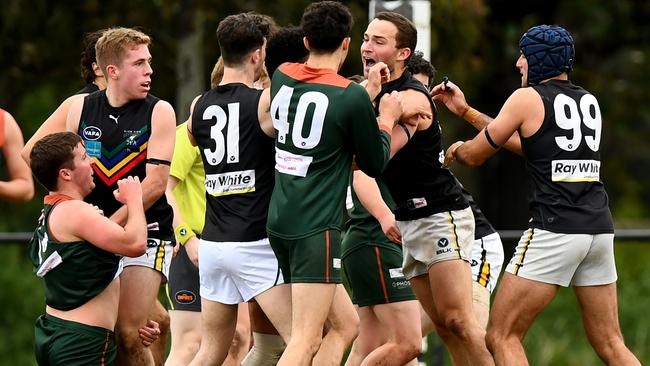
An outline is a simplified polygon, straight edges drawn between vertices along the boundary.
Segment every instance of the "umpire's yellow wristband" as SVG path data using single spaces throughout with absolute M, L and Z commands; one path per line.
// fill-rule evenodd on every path
M 181 245 L 185 245 L 187 241 L 193 237 L 197 236 L 187 223 L 182 223 L 176 227 L 174 231 L 175 231 L 175 234 Z

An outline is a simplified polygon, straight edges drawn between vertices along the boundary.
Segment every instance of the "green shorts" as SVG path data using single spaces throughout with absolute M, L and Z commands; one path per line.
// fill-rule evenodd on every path
M 416 299 L 415 295 L 408 280 L 404 276 L 402 272 L 402 252 L 398 246 L 390 247 L 368 244 L 359 247 L 343 256 L 344 269 L 351 289 L 353 303 L 361 307 Z
M 332 228 L 307 237 L 298 239 L 285 239 L 269 234 L 269 240 L 272 248 L 277 258 L 285 283 L 342 283 L 340 274 L 341 264 L 340 254 L 341 250 L 341 232 Z
M 41 365 L 114 365 L 116 354 L 115 336 L 113 332 L 103 328 L 61 319 L 45 313 L 37 319 L 35 325 L 35 352 L 37 363 Z

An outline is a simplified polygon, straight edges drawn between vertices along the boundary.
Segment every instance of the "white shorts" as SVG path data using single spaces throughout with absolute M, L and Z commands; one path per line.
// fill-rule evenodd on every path
M 502 243 L 498 233 L 493 233 L 473 241 L 471 266 L 472 272 L 472 279 L 482 286 L 488 289 L 491 294 L 496 286 L 504 261 L 504 252 Z
M 579 286 L 589 286 L 610 284 L 617 280 L 613 244 L 614 234 L 565 234 L 555 233 L 539 229 L 528 229 L 522 236 L 511 260 L 506 269 L 511 274 L 525 278 L 542 282 L 566 287 L 570 285 Z
M 201 239 L 199 249 L 199 260 L 200 294 L 202 298 L 225 304 L 236 304 L 247 301 L 274 286 L 284 283 L 277 259 L 269 243 L 268 237 L 261 240 L 250 242 L 214 242 Z
M 420 219 L 407 221 L 397 221 L 397 225 L 402 235 L 403 247 L 403 274 L 408 279 L 427 273 L 430 267 L 435 263 L 448 260 L 461 259 L 469 262 L 471 257 L 471 251 L 474 235 L 474 217 L 470 207 L 462 210 L 450 211 L 435 214 Z
M 173 249 L 176 242 L 154 238 L 147 238 L 147 248 L 146 253 L 138 257 L 123 257 L 124 267 L 133 266 L 141 266 L 151 268 L 159 272 L 163 275 L 163 284 L 167 281 L 171 262 L 173 255 Z

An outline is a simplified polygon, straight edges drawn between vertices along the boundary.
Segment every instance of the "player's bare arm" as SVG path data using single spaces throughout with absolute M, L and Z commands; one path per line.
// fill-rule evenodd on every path
M 194 108 L 196 103 L 200 97 L 200 95 L 196 97 L 195 97 L 191 104 L 190 109 L 190 114 L 188 118 L 187 125 L 187 132 L 189 140 L 192 145 L 193 146 L 197 146 L 197 142 L 192 134 L 192 120 Z
M 518 129 L 527 137 L 538 128 L 544 116 L 542 100 L 532 88 L 522 88 L 515 91 L 508 99 L 495 119 L 491 122 L 471 140 L 464 143 L 459 141 L 451 145 L 447 151 L 445 158 L 445 164 L 449 164 L 452 160 L 457 160 L 463 164 L 471 166 L 479 166 L 488 158 L 496 153 L 499 147 L 506 143 Z
M 458 86 L 450 81 L 439 83 L 430 91 L 434 100 L 445 104 L 449 111 L 469 122 L 472 126 L 478 130 L 484 129 L 487 125 L 491 123 L 493 119 L 487 115 L 480 112 L 470 107 L 466 100 L 463 92 Z M 503 148 L 519 155 L 523 155 L 521 148 L 521 140 L 518 132 L 516 130 L 506 143 L 503 144 Z
M 15 119 L 7 112 L 0 111 L 0 113 L 4 113 L 4 134 L 5 138 L 4 151 L 9 179 L 8 181 L 0 181 L 0 198 L 15 201 L 28 201 L 34 196 L 34 186 L 31 172 L 28 165 L 22 160 L 19 153 L 23 148 L 23 135 Z
M 156 104 L 152 113 L 152 129 L 147 148 L 147 156 L 146 175 L 142 183 L 143 202 L 145 210 L 151 207 L 165 192 L 169 175 L 170 164 L 173 154 L 175 139 L 175 115 L 172 106 L 167 102 L 161 100 Z M 127 214 L 126 207 L 123 206 L 111 216 L 112 220 L 119 223 L 125 223 Z
M 270 113 L 270 105 L 271 101 L 270 94 L 270 88 L 265 88 L 261 96 L 258 106 L 258 119 L 262 130 L 268 137 L 275 138 L 276 134 Z
M 175 197 L 173 191 L 180 182 L 178 178 L 170 174 L 169 177 L 165 194 L 169 205 L 172 207 L 173 213 L 173 227 L 175 228 L 185 222 L 186 222 L 182 215 Z M 186 241 L 184 245 L 189 258 L 194 265 L 198 267 L 198 251 L 199 241 L 198 236 L 194 235 Z M 174 254 L 175 256 L 180 248 L 180 240 L 178 240 L 174 249 Z
M 392 241 L 401 245 L 401 233 L 397 227 L 394 214 L 386 204 L 383 199 L 380 191 L 375 179 L 370 177 L 361 171 L 354 171 L 353 188 L 359 200 L 366 209 L 380 224 L 385 235 Z
M 69 97 L 64 101 L 59 106 L 42 124 L 25 145 L 22 149 L 21 154 L 22 158 L 29 164 L 29 156 L 33 148 L 34 144 L 45 136 L 53 133 L 66 131 L 67 117 L 70 109 L 74 102 L 85 97 L 88 94 L 78 94 Z
M 84 103 L 84 98 L 79 98 L 74 100 L 69 108 L 67 113 L 66 124 L 66 130 L 74 133 L 78 133 L 80 119 Z
M 400 91 L 402 98 L 403 112 L 399 120 L 406 125 L 415 126 L 417 130 L 426 130 L 432 123 L 433 112 L 429 101 L 426 95 L 421 92 L 410 89 L 408 90 Z
M 144 254 L 146 247 L 146 240 L 147 236 L 146 223 L 142 201 L 142 189 L 138 177 L 129 177 L 118 181 L 118 190 L 115 195 L 116 199 L 125 205 L 128 210 L 128 219 L 123 227 L 105 217 L 93 206 L 80 200 L 71 200 L 60 203 L 50 216 L 50 225 L 52 234 L 60 241 L 64 242 L 82 240 L 87 241 L 98 247 L 110 252 L 132 257 L 136 257 Z M 84 220 L 70 220 L 69 217 L 82 217 Z

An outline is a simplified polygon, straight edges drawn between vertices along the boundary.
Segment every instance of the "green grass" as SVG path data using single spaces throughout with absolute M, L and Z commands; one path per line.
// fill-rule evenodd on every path
M 33 326 L 35 318 L 44 311 L 44 295 L 41 281 L 33 274 L 26 250 L 26 243 L 0 247 L 3 254 L 2 265 L 0 269 L 0 302 L 3 306 L 3 315 L 0 320 L 0 329 L 3 335 L 3 340 L 0 344 L 0 364 L 23 365 L 35 365 L 33 354 Z M 526 337 L 525 344 L 531 365 L 603 365 L 591 348 L 584 334 L 576 300 L 571 289 L 561 289 L 554 301 L 539 317 Z M 624 243 L 616 246 L 617 265 L 619 276 L 618 288 L 620 320 L 626 342 L 643 364 L 650 364 L 650 317 L 646 314 L 650 306 L 650 243 Z M 429 349 L 435 348 L 436 340 L 432 337 L 429 343 Z M 426 355 L 426 360 L 432 360 L 434 355 Z

